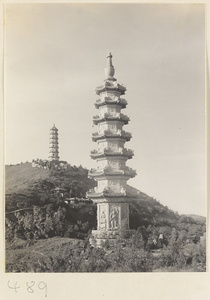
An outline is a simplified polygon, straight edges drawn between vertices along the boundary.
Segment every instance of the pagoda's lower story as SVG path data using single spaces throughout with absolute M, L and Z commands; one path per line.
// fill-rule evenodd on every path
M 133 151 L 124 147 L 125 143 L 131 140 L 131 134 L 123 130 L 123 126 L 129 123 L 129 117 L 121 113 L 122 109 L 126 108 L 127 101 L 120 97 L 125 94 L 126 89 L 123 85 L 119 84 L 113 76 L 115 71 L 112 62 L 112 56 L 110 53 L 107 58 L 107 66 L 105 69 L 105 74 L 106 78 L 103 85 L 96 88 L 96 92 L 99 97 L 94 106 L 98 109 L 98 114 L 93 117 L 93 124 L 97 127 L 97 131 L 93 133 L 92 140 L 97 143 L 97 148 L 91 152 L 91 157 L 96 161 L 97 169 L 91 169 L 89 173 L 89 178 L 94 178 L 97 182 L 97 187 L 87 193 L 87 196 L 97 203 L 97 230 L 93 230 L 92 234 L 99 246 L 103 240 L 115 238 L 119 231 L 129 231 L 129 202 L 133 195 L 129 193 L 127 186 L 127 181 L 136 175 L 136 171 L 126 166 L 126 160 L 133 158 Z

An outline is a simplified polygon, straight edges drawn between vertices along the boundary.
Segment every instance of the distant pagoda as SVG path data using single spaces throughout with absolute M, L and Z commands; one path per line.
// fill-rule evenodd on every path
M 49 160 L 54 161 L 52 160 L 56 161 L 59 161 L 59 148 L 58 143 L 59 145 L 58 140 L 58 130 L 55 126 L 55 123 L 54 125 L 50 130 L 50 139 L 49 156 Z
M 100 246 L 102 240 L 115 238 L 116 234 L 121 230 L 129 231 L 129 198 L 132 197 L 127 186 L 127 180 L 135 176 L 137 172 L 126 166 L 126 161 L 132 158 L 134 154 L 132 150 L 124 148 L 124 144 L 132 138 L 131 133 L 123 131 L 123 126 L 129 123 L 129 117 L 121 113 L 121 109 L 126 109 L 127 101 L 120 97 L 126 93 L 126 88 L 122 85 L 118 83 L 114 76 L 115 70 L 112 64 L 112 56 L 110 52 L 107 58 L 107 65 L 105 69 L 105 77 L 104 84 L 96 88 L 96 93 L 99 97 L 94 106 L 99 110 L 99 113 L 93 117 L 93 122 L 97 127 L 98 131 L 92 134 L 92 140 L 97 143 L 97 148 L 91 152 L 91 156 L 97 163 L 97 168 L 89 170 L 89 177 L 94 178 L 97 182 L 97 187 L 86 194 L 97 204 L 97 230 L 93 230 L 92 235 Z

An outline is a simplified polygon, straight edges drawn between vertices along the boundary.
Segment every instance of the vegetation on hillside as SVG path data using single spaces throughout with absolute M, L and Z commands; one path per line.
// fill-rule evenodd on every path
M 6 271 L 11 272 L 127 272 L 170 271 L 205 271 L 206 248 L 205 231 L 205 221 L 202 217 L 180 215 L 174 212 L 167 207 L 162 205 L 155 199 L 141 192 L 136 199 L 130 202 L 130 228 L 136 230 L 129 238 L 125 238 L 124 233 L 120 234 L 114 245 L 107 241 L 102 248 L 91 247 L 89 240 L 92 229 L 96 229 L 96 205 L 90 202 L 66 203 L 66 198 L 84 197 L 87 190 L 95 186 L 95 182 L 87 177 L 88 170 L 81 167 L 71 166 L 65 170 L 33 168 L 29 162 L 15 166 L 6 166 L 6 173 Z
M 32 245 L 28 245 L 22 240 L 18 239 L 12 244 L 8 245 L 6 253 L 6 271 L 9 272 L 141 272 L 168 271 L 175 272 L 179 271 L 186 272 L 201 272 L 205 271 L 205 236 L 196 243 L 184 240 L 184 235 L 179 233 L 176 229 L 172 229 L 172 235 L 166 246 L 165 242 L 158 246 L 158 250 L 154 250 L 151 235 L 153 230 L 157 230 L 157 228 L 139 228 L 130 238 L 124 238 L 123 233 L 111 244 L 108 241 L 103 244 L 101 248 L 92 247 L 89 242 L 88 238 L 84 240 L 55 237 L 42 240 L 38 240 Z

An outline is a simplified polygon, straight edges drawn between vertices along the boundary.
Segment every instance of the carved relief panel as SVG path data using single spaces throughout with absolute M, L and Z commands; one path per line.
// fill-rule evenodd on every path
M 120 161 L 119 162 L 119 167 L 122 171 L 125 167 L 125 162 L 126 161 L 122 160 Z
M 118 143 L 118 147 L 121 148 L 125 147 L 124 146 L 124 143 L 126 142 L 120 141 Z
M 101 106 L 99 109 L 99 114 L 101 115 L 105 115 L 103 114 L 108 112 L 108 108 L 105 106 Z
M 108 131 L 109 129 L 112 133 L 116 133 L 117 132 L 117 128 L 116 124 L 108 124 Z
M 119 161 L 115 160 L 109 160 L 108 162 L 108 166 L 109 166 L 114 169 L 119 169 Z
M 118 205 L 110 205 L 109 210 L 109 227 L 111 230 L 115 230 L 120 228 L 120 206 Z
M 108 142 L 108 149 L 112 150 L 113 151 L 117 151 L 118 147 L 116 142 Z
M 112 191 L 117 192 L 119 192 L 120 188 L 119 180 L 108 180 L 108 185 Z
M 113 94 L 115 93 L 111 93 L 108 92 L 104 93 L 105 98 L 106 97 L 108 97 L 113 100 L 114 100 L 115 96 Z
M 127 184 L 127 183 L 125 179 L 121 179 L 119 182 L 119 183 L 122 188 L 126 188 Z
M 107 205 L 99 205 L 99 221 L 98 219 L 99 230 L 106 230 L 107 228 Z
M 122 205 L 121 203 L 121 227 L 124 229 L 129 229 L 129 205 L 127 203 L 123 203 Z
M 117 128 L 116 129 L 118 130 L 122 130 L 123 124 L 117 123 Z
M 102 192 L 104 189 L 105 188 L 107 187 L 107 180 L 102 180 L 98 181 L 98 191 Z
M 103 133 L 105 129 L 106 131 L 108 128 L 107 124 L 99 124 L 99 133 Z
M 106 160 L 99 160 L 98 162 L 98 166 L 101 170 L 102 169 L 106 166 L 107 166 L 107 164 Z
M 110 115 L 114 116 L 117 114 L 115 113 L 120 113 L 121 109 L 119 106 L 112 105 L 108 105 L 110 106 L 107 106 L 107 108 L 106 112 Z
M 101 151 L 105 148 L 105 142 L 100 142 L 102 141 L 98 142 L 98 150 Z
M 116 115 L 116 108 L 112 106 L 113 107 L 108 107 L 108 114 L 114 116 Z

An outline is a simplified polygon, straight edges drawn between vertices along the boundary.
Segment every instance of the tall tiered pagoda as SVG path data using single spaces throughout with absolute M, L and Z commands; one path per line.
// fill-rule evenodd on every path
M 127 101 L 120 97 L 126 93 L 126 88 L 122 85 L 114 78 L 115 70 L 112 64 L 112 56 L 110 52 L 107 58 L 107 65 L 105 69 L 105 79 L 103 85 L 96 88 L 96 93 L 99 97 L 94 106 L 98 109 L 98 114 L 93 117 L 93 122 L 97 127 L 97 132 L 93 133 L 92 140 L 97 143 L 96 149 L 90 152 L 92 159 L 96 160 L 97 165 L 97 169 L 91 169 L 89 173 L 89 177 L 94 178 L 97 182 L 97 187 L 86 194 L 97 204 L 97 230 L 93 230 L 92 233 L 99 245 L 101 240 L 115 238 L 116 234 L 120 230 L 129 230 L 129 201 L 130 197 L 127 185 L 127 180 L 135 176 L 137 172 L 126 166 L 126 160 L 133 158 L 133 151 L 124 147 L 125 143 L 131 140 L 131 134 L 123 130 L 123 126 L 129 123 L 129 117 L 120 111 L 126 107 Z
M 50 130 L 50 139 L 49 156 L 49 160 L 54 161 L 52 160 L 58 161 L 59 159 L 59 148 L 58 143 L 59 145 L 58 140 L 58 130 L 55 126 L 55 123 L 54 125 Z

